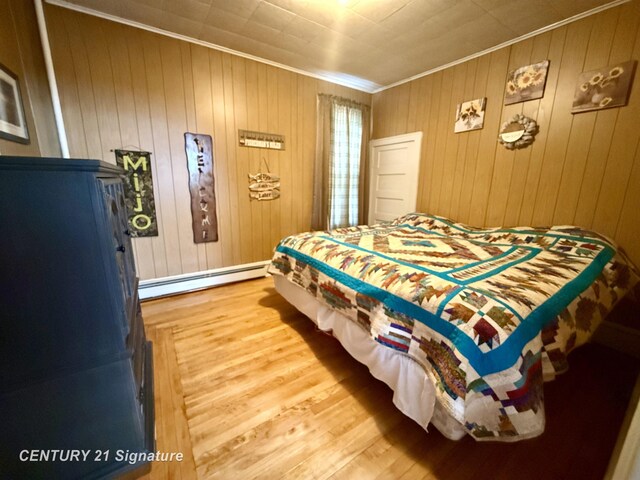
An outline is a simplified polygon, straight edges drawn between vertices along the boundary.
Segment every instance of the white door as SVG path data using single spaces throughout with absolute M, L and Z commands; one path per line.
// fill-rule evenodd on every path
M 370 141 L 370 180 L 368 224 L 390 221 L 402 215 L 416 211 L 422 131 L 374 140 Z

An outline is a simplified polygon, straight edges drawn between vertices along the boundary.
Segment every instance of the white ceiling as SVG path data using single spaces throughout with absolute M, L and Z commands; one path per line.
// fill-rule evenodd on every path
M 252 56 L 370 92 L 438 68 L 572 18 L 625 2 L 606 0 L 46 0 L 52 3 L 138 23 Z

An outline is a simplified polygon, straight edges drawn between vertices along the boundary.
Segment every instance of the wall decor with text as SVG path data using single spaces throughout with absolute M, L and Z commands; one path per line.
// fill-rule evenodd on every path
M 263 148 L 279 150 L 285 150 L 285 139 L 283 135 L 268 133 L 243 130 L 238 130 L 239 145 L 245 147 Z
M 158 229 L 155 206 L 151 165 L 151 153 L 144 151 L 122 150 L 114 150 L 117 165 L 125 170 L 124 182 L 125 198 L 128 214 L 129 228 L 132 237 L 143 237 L 158 236 Z
M 258 173 L 254 175 L 252 174 L 248 174 L 250 197 L 251 199 L 255 199 L 260 201 L 276 199 L 280 197 L 280 177 L 277 175 L 269 173 Z
M 521 114 L 517 114 L 502 125 L 498 138 L 498 141 L 510 150 L 524 148 L 533 143 L 535 135 L 539 132 L 539 128 L 536 121 Z
M 189 177 L 189 187 L 191 198 L 192 224 L 195 244 L 218 241 L 218 232 L 213 164 L 213 144 L 212 137 L 208 135 L 190 133 L 186 132 L 185 137 L 185 147 Z

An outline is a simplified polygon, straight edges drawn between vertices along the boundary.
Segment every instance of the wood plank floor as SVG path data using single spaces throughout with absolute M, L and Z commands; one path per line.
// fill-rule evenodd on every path
M 310 478 L 357 479 L 602 479 L 639 370 L 638 361 L 599 345 L 589 345 L 575 351 L 570 358 L 571 371 L 545 386 L 547 429 L 542 437 L 514 444 L 476 443 L 469 436 L 458 442 L 447 441 L 434 427 L 429 434 L 394 408 L 388 387 L 370 376 L 367 369 L 349 356 L 335 339 L 316 330 L 311 322 L 277 294 L 269 277 L 143 303 L 147 336 L 154 342 L 155 392 L 157 450 L 184 453 L 183 462 L 153 463 L 148 479 L 306 479 Z

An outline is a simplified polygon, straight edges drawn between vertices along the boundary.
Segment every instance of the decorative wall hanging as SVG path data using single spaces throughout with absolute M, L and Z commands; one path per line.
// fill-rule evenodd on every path
M 192 224 L 195 243 L 213 242 L 218 240 L 215 189 L 213 167 L 212 137 L 208 135 L 185 133 L 185 147 L 189 176 L 189 186 L 191 198 Z
M 25 114 L 17 76 L 0 63 L 0 137 L 20 143 L 26 144 L 30 143 Z
M 239 130 L 238 133 L 240 146 L 248 147 L 263 148 L 279 150 L 285 150 L 285 140 L 283 135 L 243 130 Z
M 520 114 L 518 114 L 503 124 L 501 128 L 498 140 L 502 144 L 508 149 L 512 150 L 519 148 L 524 148 L 532 143 L 538 131 L 538 126 L 535 120 Z
M 270 191 L 250 192 L 250 197 L 253 199 L 260 200 L 258 201 L 272 200 L 276 199 L 280 197 L 280 193 L 279 190 L 272 190 Z
M 263 158 L 263 163 L 264 161 L 268 173 L 258 173 L 254 175 L 250 174 L 248 176 L 250 196 L 251 199 L 255 199 L 260 201 L 276 199 L 280 197 L 280 177 L 274 174 L 271 174 L 267 161 Z
M 150 152 L 141 151 L 123 150 L 115 149 L 116 163 L 125 170 L 124 184 L 125 198 L 128 213 L 129 229 L 132 237 L 143 237 L 158 236 L 158 230 L 153 189 Z
M 545 61 L 527 66 L 521 67 L 509 73 L 507 79 L 505 99 L 505 105 L 541 98 L 543 97 L 546 81 L 549 64 L 549 59 Z
M 456 121 L 454 127 L 454 132 L 457 133 L 480 129 L 483 127 L 486 102 L 486 98 L 481 98 L 469 101 L 457 105 L 456 116 Z
M 627 104 L 636 64 L 635 59 L 626 62 L 582 73 L 579 77 L 574 96 L 572 113 L 577 113 L 607 108 L 623 106 Z

